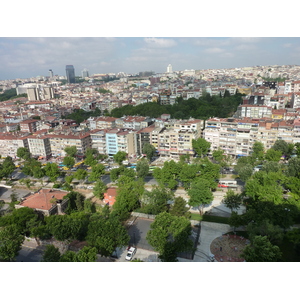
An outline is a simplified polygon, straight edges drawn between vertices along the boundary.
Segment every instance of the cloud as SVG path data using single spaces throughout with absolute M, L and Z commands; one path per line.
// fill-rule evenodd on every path
M 208 48 L 203 51 L 206 53 L 221 53 L 225 51 L 226 50 L 216 47 L 212 48 Z
M 229 39 L 230 42 L 237 43 L 252 43 L 250 44 L 261 42 L 263 38 L 259 37 L 233 37 Z
M 144 38 L 144 40 L 146 44 L 148 47 L 159 48 L 167 48 L 176 46 L 177 44 L 173 39 L 157 38 Z
M 252 44 L 241 44 L 237 46 L 236 45 L 235 50 L 242 51 L 251 51 L 257 48 L 256 47 L 256 46 Z

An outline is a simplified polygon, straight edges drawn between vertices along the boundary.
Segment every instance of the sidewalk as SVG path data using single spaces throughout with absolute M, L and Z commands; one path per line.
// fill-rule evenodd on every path
M 222 224 L 202 221 L 201 224 L 201 230 L 199 240 L 200 246 L 199 244 L 195 253 L 194 258 L 193 260 L 184 259 L 182 258 L 178 258 L 179 263 L 180 262 L 206 262 L 210 261 L 210 257 L 212 254 L 210 250 L 210 246 L 212 242 L 214 239 L 231 230 L 230 226 L 226 224 Z

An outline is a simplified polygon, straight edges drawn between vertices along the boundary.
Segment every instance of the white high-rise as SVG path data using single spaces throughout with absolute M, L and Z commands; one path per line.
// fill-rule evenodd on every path
M 172 73 L 173 71 L 172 70 L 172 66 L 170 63 L 167 68 L 167 73 Z

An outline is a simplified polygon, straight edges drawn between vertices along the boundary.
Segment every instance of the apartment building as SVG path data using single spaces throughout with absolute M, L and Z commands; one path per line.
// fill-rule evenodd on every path
M 161 157 L 166 157 L 174 159 L 179 159 L 180 155 L 187 154 L 194 155 L 194 151 L 192 147 L 192 140 L 197 138 L 197 134 L 193 130 L 189 129 L 176 130 L 172 129 L 163 129 L 158 135 L 158 145 L 157 150 Z
M 206 140 L 211 143 L 210 152 L 221 148 L 227 154 L 234 156 L 234 157 L 247 156 L 251 154 L 253 145 L 256 141 L 261 142 L 266 150 L 270 149 L 278 139 L 284 140 L 288 143 L 294 143 L 300 140 L 300 122 L 288 120 L 256 119 L 251 118 L 235 119 L 222 119 L 212 118 L 207 120 L 203 135 Z
M 137 132 L 136 134 L 137 138 L 136 137 L 137 143 L 137 154 L 139 155 L 143 153 L 143 151 L 142 151 L 145 144 L 146 143 L 152 144 L 153 146 L 157 148 L 157 132 L 162 131 L 162 129 L 161 127 L 158 131 L 154 124 L 150 126 L 149 126 L 138 131 Z M 155 141 L 153 145 L 153 140 Z
M 136 131 L 131 131 L 124 129 L 125 130 L 121 130 L 117 133 L 117 137 L 118 151 L 122 151 L 127 153 L 129 157 L 130 156 L 133 157 L 137 152 L 136 133 Z
M 117 134 L 119 130 L 120 129 L 114 128 L 113 129 L 109 129 L 106 133 L 106 147 L 107 155 L 111 156 L 115 155 L 118 151 L 118 141 Z
M 5 157 L 9 156 L 14 158 L 17 157 L 17 152 L 18 148 L 23 147 L 29 149 L 28 145 L 27 136 L 28 138 L 28 133 L 19 133 L 15 132 L 11 133 L 7 132 L 8 133 L 0 133 L 0 153 L 1 157 Z
M 96 129 L 106 129 L 115 128 L 116 126 L 116 118 L 110 117 L 99 117 L 95 118 L 89 118 L 87 121 L 89 122 L 88 125 L 91 130 Z
M 91 141 L 91 146 L 92 148 L 97 150 L 100 154 L 107 154 L 106 141 L 106 131 L 107 133 L 108 129 L 95 129 L 90 131 Z
M 91 148 L 91 139 L 90 132 L 82 133 L 78 132 L 74 133 L 68 133 L 63 132 L 59 133 L 49 133 L 48 135 L 50 142 L 51 152 L 54 157 L 60 156 L 64 157 L 66 154 L 64 150 L 67 147 L 76 146 L 78 154 L 79 153 L 80 153 L 84 154 L 88 148 Z
M 49 139 L 49 137 L 44 135 L 38 135 L 36 136 L 28 136 L 28 145 L 30 153 L 34 156 L 38 156 L 43 158 L 47 158 L 51 157 L 52 152 L 51 151 L 51 147 Z
M 235 118 L 244 118 L 246 117 L 251 118 L 260 118 L 271 117 L 272 113 L 272 107 L 264 105 L 259 105 L 245 104 L 241 104 L 243 105 L 239 105 L 235 114 Z
M 23 132 L 28 132 L 32 133 L 37 131 L 38 125 L 40 122 L 39 120 L 29 119 L 22 121 L 18 124 L 20 124 L 20 130 Z
M 149 125 L 153 123 L 152 119 L 150 118 L 138 116 L 126 116 L 118 119 L 116 119 L 115 123 L 117 128 L 123 128 L 137 130 L 148 127 Z

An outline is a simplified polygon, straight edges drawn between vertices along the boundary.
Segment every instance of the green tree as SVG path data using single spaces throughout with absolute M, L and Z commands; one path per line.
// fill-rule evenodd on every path
M 24 236 L 20 234 L 20 231 L 17 225 L 13 224 L 0 228 L 0 256 L 3 260 L 8 261 L 12 261 L 18 254 L 21 248 L 21 246 L 24 240 Z
M 127 155 L 127 153 L 123 151 L 119 151 L 114 155 L 113 156 L 114 161 L 120 165 L 121 166 L 123 161 L 126 159 Z
M 141 160 L 137 162 L 136 169 L 136 173 L 138 178 L 142 178 L 143 179 L 148 175 L 149 171 L 149 166 L 148 162 L 144 159 L 141 159 Z
M 269 220 L 265 219 L 261 221 L 257 223 L 258 222 L 250 222 L 247 226 L 247 231 L 249 235 L 249 239 L 252 241 L 254 240 L 255 236 L 266 236 L 271 243 L 277 243 L 282 241 L 283 237 L 283 231 L 281 227 L 280 229 L 280 226 L 272 224 Z
M 221 163 L 224 158 L 224 150 L 220 149 L 216 150 L 215 149 L 212 153 L 212 156 L 215 161 L 219 163 Z
M 294 158 L 289 159 L 287 168 L 287 172 L 288 176 L 295 177 L 300 179 L 300 158 L 296 157 L 292 157 Z
M 282 155 L 282 152 L 278 150 L 273 149 L 275 148 L 271 148 L 267 150 L 265 154 L 265 159 L 268 161 L 273 161 L 278 162 L 280 159 Z
M 0 218 L 0 226 L 15 225 L 18 230 L 20 234 L 25 235 L 25 234 L 29 235 L 31 227 L 30 224 L 32 225 L 32 222 L 37 222 L 38 220 L 38 216 L 32 208 L 26 207 L 22 207 L 24 208 L 15 209 L 10 213 Z
M 251 245 L 246 246 L 241 256 L 244 257 L 247 262 L 277 262 L 281 257 L 281 252 L 278 246 L 274 245 L 268 240 L 267 236 L 255 236 L 252 241 Z
M 266 172 L 267 173 L 273 172 L 271 173 L 281 172 L 281 171 L 283 168 L 282 164 L 278 163 L 280 162 L 274 161 L 266 161 L 263 165 L 261 170 Z
M 195 152 L 201 157 L 207 154 L 210 148 L 211 143 L 206 141 L 204 138 L 199 138 L 195 140 L 194 138 L 192 141 L 192 146 Z
M 77 149 L 76 146 L 68 146 L 70 147 L 65 147 L 64 151 L 65 151 L 67 155 L 74 158 L 75 157 L 77 153 Z
M 156 149 L 152 144 L 148 143 L 144 143 L 142 150 L 142 153 L 145 154 L 146 154 L 148 160 L 151 160 L 154 155 L 155 155 Z
M 100 199 L 101 201 L 104 197 L 104 193 L 106 192 L 107 188 L 107 187 L 103 181 L 101 180 L 97 180 L 93 188 L 93 192 L 94 196 Z
M 151 214 L 156 215 L 160 213 L 168 210 L 168 202 L 172 201 L 174 200 L 174 196 L 172 192 L 164 187 L 161 187 L 153 186 L 152 190 L 150 191 L 145 190 L 141 200 L 143 212 L 147 214 Z
M 245 182 L 251 177 L 253 173 L 253 169 L 252 165 L 248 164 L 246 165 L 241 168 L 240 169 L 238 174 L 240 179 L 244 182 Z
M 68 214 L 70 214 L 75 211 L 82 211 L 84 207 L 84 203 L 85 197 L 81 193 L 73 191 L 64 196 L 64 199 L 68 199 L 68 203 L 67 207 L 65 211 Z
M 78 262 L 95 262 L 97 258 L 97 250 L 95 247 L 91 247 L 85 246 L 76 254 L 75 261 Z
M 61 255 L 60 259 L 58 260 L 61 262 L 74 262 L 78 261 L 76 259 L 77 256 L 75 252 L 73 251 L 67 250 L 69 251 L 67 251 Z
M 148 232 L 146 238 L 149 243 L 154 249 L 160 253 L 159 257 L 163 261 L 177 261 L 177 255 L 179 252 L 191 250 L 192 248 L 192 242 L 190 238 L 191 232 L 191 225 L 189 220 L 184 217 L 180 217 L 174 216 L 166 212 L 163 212 L 156 216 L 155 221 L 150 225 L 151 229 Z
M 77 169 L 76 172 L 73 173 L 73 177 L 78 180 L 84 180 L 88 174 L 88 172 L 86 170 L 82 169 Z
M 45 173 L 44 170 L 45 169 L 41 169 L 44 171 L 40 171 L 40 170 L 42 167 L 41 162 L 40 162 L 33 158 L 28 158 L 25 162 L 23 167 L 22 172 L 27 175 L 32 176 L 40 174 L 41 172 Z M 34 178 L 38 178 L 40 177 L 36 177 Z
M 282 154 L 283 155 L 287 157 L 291 154 L 290 151 L 291 151 L 293 147 L 289 147 L 289 145 L 286 141 L 282 140 L 276 140 L 274 144 L 271 149 L 274 149 L 276 151 L 280 151 Z
M 140 179 L 136 181 L 131 178 L 124 176 L 122 176 L 121 180 L 119 180 L 117 192 L 116 201 L 113 206 L 114 211 L 116 211 L 119 215 L 124 217 L 128 215 L 128 213 L 132 212 L 132 211 L 140 206 L 140 199 L 144 191 L 144 182 Z
M 71 176 L 66 176 L 65 178 L 65 182 L 70 185 L 72 182 L 74 178 L 74 175 L 69 175 Z
M 122 225 L 118 218 L 111 215 L 107 218 L 100 216 L 96 216 L 93 218 L 91 220 L 88 227 L 88 233 L 86 239 L 89 246 L 96 248 L 99 253 L 103 256 L 108 256 L 112 254 L 114 250 L 118 247 L 122 247 L 128 245 L 130 238 L 126 230 Z
M 59 262 L 61 258 L 61 254 L 58 248 L 51 244 L 50 245 L 46 245 L 46 249 L 44 251 L 43 255 L 42 262 Z
M 182 216 L 187 218 L 190 219 L 191 215 L 191 214 L 189 211 L 189 207 L 187 206 L 187 202 L 183 198 L 179 196 L 180 197 L 176 197 L 174 202 L 171 207 L 169 211 L 170 214 L 176 216 L 180 217 Z
M 201 215 L 203 214 L 203 210 L 204 206 L 211 203 L 213 199 L 213 195 L 210 188 L 209 183 L 207 180 L 203 179 L 200 178 L 200 179 L 196 181 L 191 184 L 191 188 L 188 190 L 188 194 L 190 197 L 188 204 L 192 207 L 197 207 L 198 210 Z
M 96 181 L 100 179 L 101 177 L 101 176 L 105 174 L 105 166 L 102 164 L 94 164 L 92 168 L 92 172 L 90 173 L 89 180 L 92 181 Z
M 52 182 L 56 181 L 56 180 L 61 174 L 61 173 L 57 165 L 58 164 L 52 163 L 47 163 L 45 167 L 44 166 L 45 174 L 45 175 L 49 177 Z
M 186 189 L 190 187 L 191 182 L 199 175 L 199 169 L 197 165 L 193 165 L 183 164 L 182 165 L 179 175 L 178 173 L 178 178 Z
M 252 152 L 251 156 L 256 160 L 256 159 L 260 161 L 263 160 L 264 156 L 264 146 L 262 142 L 260 142 L 256 141 L 256 143 L 255 141 L 252 147 Z
M 69 156 L 65 156 L 63 160 L 63 164 L 67 167 L 69 168 L 73 167 L 75 163 L 75 159 L 73 157 Z
M 4 160 L 2 164 L 0 164 L 0 178 L 8 178 L 15 169 L 16 168 L 11 157 L 9 156 L 7 156 Z
M 25 160 L 28 160 L 31 156 L 29 149 L 24 147 L 19 147 L 17 150 L 17 157 L 21 158 Z
M 228 190 L 226 193 L 225 198 L 224 196 L 223 202 L 225 205 L 227 207 L 232 210 L 230 211 L 233 212 L 233 210 L 237 210 L 240 206 L 242 203 L 241 195 L 239 194 L 234 193 L 234 191 L 232 190 Z
M 76 239 L 79 240 L 84 240 L 86 235 L 89 221 L 88 215 L 83 212 L 74 212 L 70 215 L 52 215 L 46 218 L 45 220 L 50 233 L 59 241 L 71 241 Z

